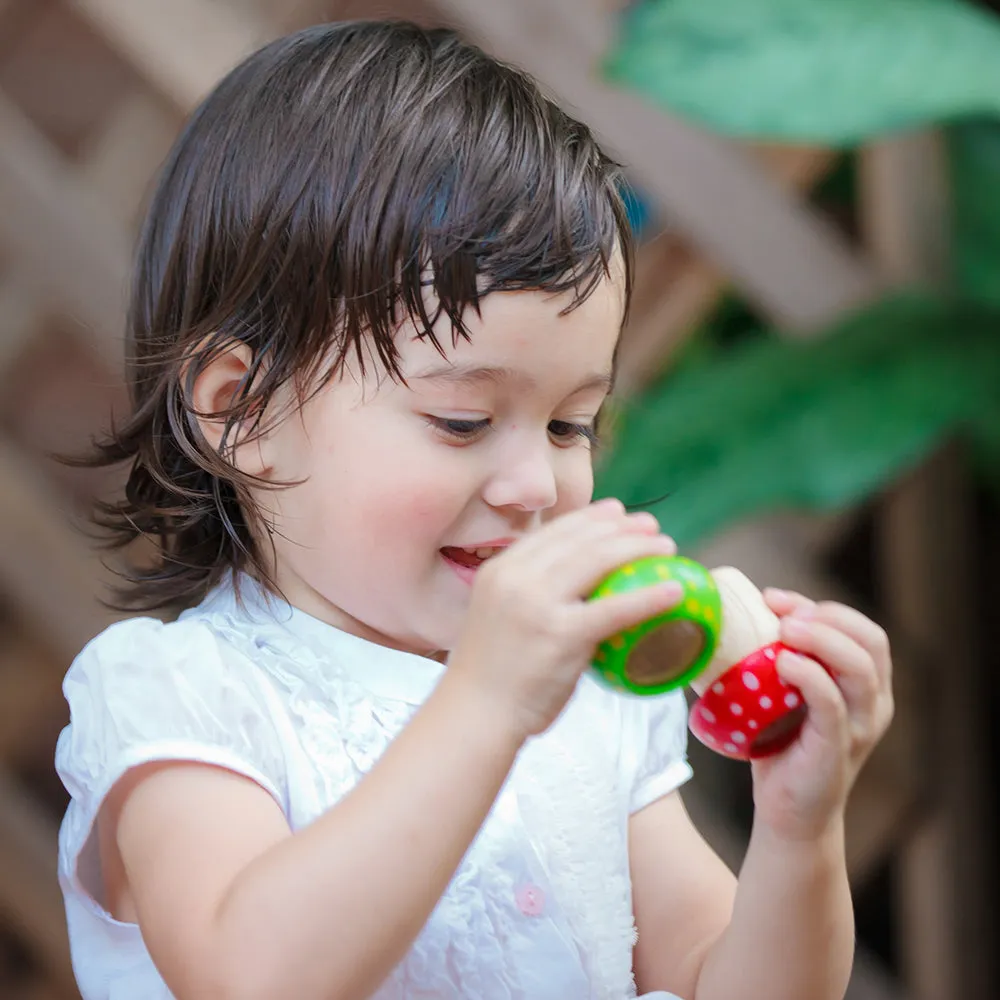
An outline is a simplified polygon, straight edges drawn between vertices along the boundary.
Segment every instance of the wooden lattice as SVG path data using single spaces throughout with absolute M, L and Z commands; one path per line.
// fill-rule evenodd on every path
M 54 740 L 66 717 L 59 682 L 73 655 L 113 617 L 98 602 L 108 576 L 70 521 L 94 494 L 114 487 L 114 477 L 66 469 L 46 456 L 82 450 L 123 400 L 120 378 L 122 310 L 132 241 L 149 182 L 186 114 L 227 68 L 265 39 L 322 18 L 386 15 L 460 24 L 487 47 L 524 64 L 591 121 L 642 181 L 663 220 L 661 235 L 641 250 L 635 313 L 622 349 L 622 383 L 632 389 L 651 379 L 733 280 L 762 311 L 801 336 L 876 292 L 882 282 L 862 254 L 806 206 L 806 193 L 830 167 L 829 151 L 740 148 L 701 134 L 595 82 L 586 72 L 586 52 L 608 40 L 606 12 L 615 3 L 524 0 L 371 0 L 0 0 L 0 681 L 0 997 L 63 1000 L 75 996 L 60 897 L 54 880 L 56 827 L 65 799 L 51 768 Z M 852 872 L 861 882 L 891 850 L 919 798 L 908 752 L 913 726 L 905 696 L 901 724 L 867 772 L 850 817 Z M 785 522 L 776 546 L 758 526 L 749 545 L 732 539 L 721 550 L 778 578 L 808 578 L 824 591 L 834 585 L 818 575 L 818 554 L 831 536 L 827 525 L 791 534 Z M 707 801 L 694 804 L 720 850 L 736 861 L 741 846 Z M 889 997 L 893 987 L 861 961 L 856 996 Z

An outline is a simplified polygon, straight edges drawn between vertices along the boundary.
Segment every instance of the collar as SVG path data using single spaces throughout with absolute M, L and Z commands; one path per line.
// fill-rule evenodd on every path
M 298 640 L 325 654 L 353 679 L 376 696 L 399 701 L 416 706 L 424 701 L 439 681 L 446 667 L 441 663 L 419 655 L 393 649 L 354 635 L 310 615 L 270 592 L 259 582 L 244 574 L 239 579 L 240 601 L 236 597 L 236 589 L 231 578 L 212 590 L 199 605 L 180 616 L 207 618 L 220 614 L 236 622 L 248 624 L 262 639 L 288 637 Z

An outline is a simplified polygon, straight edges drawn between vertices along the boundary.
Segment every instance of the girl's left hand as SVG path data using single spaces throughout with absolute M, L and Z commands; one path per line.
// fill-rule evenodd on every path
M 892 663 L 888 639 L 883 629 L 856 610 L 834 602 L 817 603 L 797 594 L 771 590 L 765 593 L 766 602 L 781 620 L 781 640 L 789 649 L 778 658 L 778 670 L 783 679 L 801 690 L 809 712 L 798 739 L 781 754 L 753 762 L 755 817 L 781 836 L 796 839 L 816 837 L 842 818 L 847 799 L 861 767 L 890 724 L 894 710 L 891 681 Z

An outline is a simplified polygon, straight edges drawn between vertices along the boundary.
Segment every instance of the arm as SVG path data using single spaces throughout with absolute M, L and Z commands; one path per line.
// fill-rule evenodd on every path
M 640 935 L 647 934 L 640 967 L 644 988 L 669 988 L 693 1000 L 722 1000 L 735 995 L 752 1000 L 843 1000 L 850 975 L 854 941 L 853 911 L 846 868 L 843 822 L 848 796 L 860 769 L 892 719 L 891 656 L 885 632 L 857 611 L 834 603 L 816 604 L 798 595 L 770 592 L 768 602 L 780 619 L 781 638 L 787 648 L 777 664 L 784 681 L 800 689 L 810 711 L 797 742 L 780 754 L 753 762 L 755 822 L 735 897 L 720 885 L 716 864 L 705 858 L 706 848 L 692 844 L 689 820 L 664 800 L 633 817 L 635 895 Z M 671 942 L 679 934 L 690 955 Z M 723 914 L 732 899 L 731 918 Z
M 833 1000 L 844 995 L 853 955 L 853 912 L 845 873 L 842 833 L 835 828 L 817 839 L 791 844 L 757 823 L 736 887 L 735 880 L 694 829 L 676 793 L 649 806 L 632 818 L 629 831 L 639 940 L 634 961 L 640 990 L 664 989 L 691 1000 L 714 1000 L 738 996 L 743 1000 Z
M 200 765 L 154 765 L 134 781 L 117 815 L 116 837 L 143 935 L 162 975 L 177 997 L 361 997 L 369 995 L 400 960 L 442 893 L 487 813 L 512 764 L 519 742 L 492 706 L 469 690 L 459 675 L 448 675 L 364 780 L 339 805 L 293 836 L 271 796 L 245 778 Z
M 648 515 L 627 515 L 621 505 L 603 503 L 558 519 L 479 570 L 464 630 L 438 687 L 354 790 L 308 827 L 292 834 L 273 799 L 247 779 L 200 765 L 154 765 L 128 777 L 107 803 L 101 841 L 118 848 L 129 907 L 133 906 L 154 961 L 179 1000 L 292 996 L 300 1000 L 344 1000 L 368 996 L 401 959 L 439 899 L 488 812 L 525 738 L 546 729 L 564 708 L 598 640 L 663 611 L 680 599 L 680 588 L 670 583 L 590 602 L 580 600 L 615 566 L 645 555 L 672 553 L 674 547 Z M 109 857 L 104 870 L 114 872 L 116 858 Z

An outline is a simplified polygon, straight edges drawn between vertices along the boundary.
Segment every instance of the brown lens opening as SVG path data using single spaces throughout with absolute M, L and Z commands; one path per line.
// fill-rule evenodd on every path
M 638 686 L 656 686 L 675 679 L 685 673 L 701 654 L 705 646 L 705 633 L 701 626 L 691 621 L 682 620 L 668 622 L 646 635 L 636 643 L 629 655 L 625 671 L 630 682 Z

